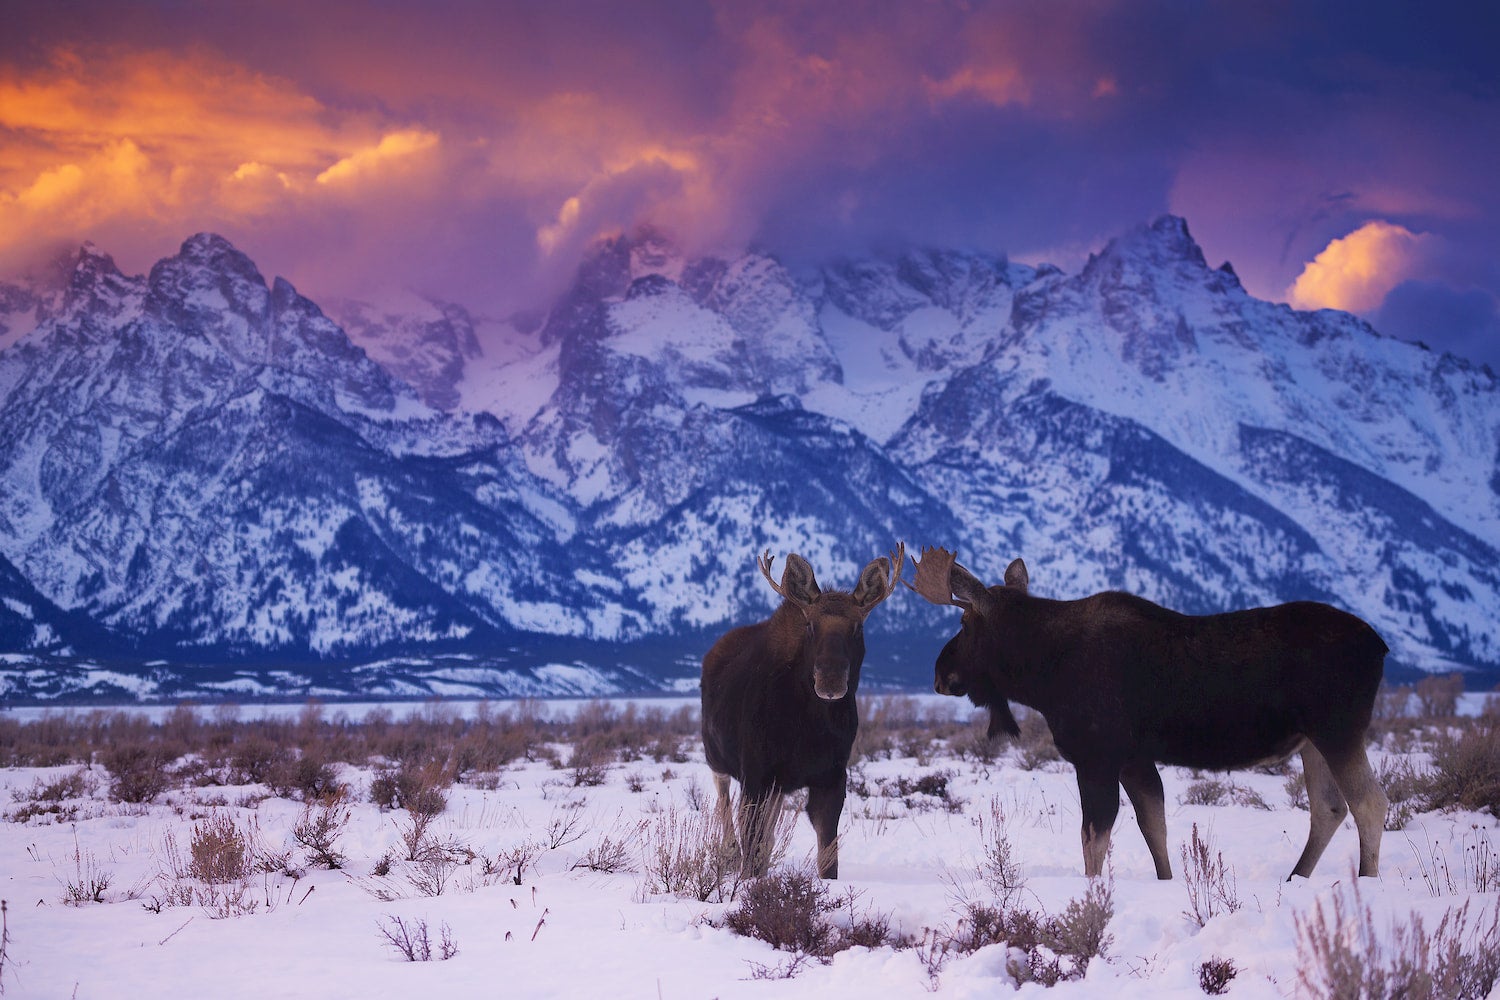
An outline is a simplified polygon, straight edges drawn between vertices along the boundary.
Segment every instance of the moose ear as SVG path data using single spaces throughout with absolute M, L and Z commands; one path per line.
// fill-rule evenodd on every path
M 1023 593 L 1027 592 L 1029 584 L 1029 575 L 1022 559 L 1016 558 L 1009 565 L 1005 571 L 1004 582 L 1006 586 L 1018 589 Z
M 853 594 L 854 601 L 860 607 L 868 611 L 885 599 L 891 592 L 891 578 L 887 560 L 884 556 L 870 562 L 862 571 Z
M 782 577 L 781 586 L 786 596 L 795 601 L 803 603 L 810 603 L 820 595 L 821 591 L 811 566 L 797 553 L 788 554 Z

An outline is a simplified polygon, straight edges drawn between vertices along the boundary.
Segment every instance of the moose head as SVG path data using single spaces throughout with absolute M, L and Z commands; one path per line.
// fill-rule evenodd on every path
M 811 566 L 798 553 L 788 555 L 780 584 L 771 576 L 772 558 L 768 549 L 756 562 L 772 589 L 784 598 L 784 605 L 796 611 L 784 619 L 801 625 L 805 630 L 801 639 L 805 652 L 801 660 L 811 659 L 813 688 L 818 697 L 829 702 L 845 697 L 857 685 L 858 673 L 865 651 L 863 633 L 864 620 L 874 608 L 889 597 L 901 575 L 905 559 L 904 543 L 898 543 L 898 549 L 888 557 L 877 558 L 865 566 L 852 593 L 821 590 Z
M 907 586 L 933 604 L 958 606 L 963 612 L 959 632 L 945 644 L 935 663 L 935 691 L 940 694 L 969 697 L 973 703 L 991 708 L 990 736 L 1002 731 L 1019 736 L 1019 727 L 1007 704 L 1007 692 L 1000 690 L 996 681 L 1004 677 L 986 668 L 989 664 L 1006 662 L 1000 645 L 1008 640 L 1003 627 L 1005 609 L 1014 597 L 1028 593 L 1029 575 L 1022 559 L 1014 559 L 1006 569 L 1003 587 L 988 588 L 956 560 L 955 552 L 940 548 L 924 547 L 916 564 L 915 582 Z

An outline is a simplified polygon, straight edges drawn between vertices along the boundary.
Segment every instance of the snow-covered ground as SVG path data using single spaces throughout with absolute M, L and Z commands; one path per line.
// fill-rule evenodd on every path
M 428 834 L 465 861 L 425 872 L 402 859 L 413 821 L 406 811 L 381 811 L 370 799 L 371 769 L 338 768 L 352 795 L 336 847 L 348 860 L 341 871 L 307 865 L 298 877 L 257 874 L 244 884 L 239 916 L 218 916 L 211 905 L 171 905 L 172 895 L 193 890 L 178 877 L 197 824 L 227 817 L 296 863 L 307 854 L 290 836 L 305 807 L 252 785 L 173 789 L 147 807 L 109 802 L 107 775 L 97 766 L 83 776 L 93 790 L 71 822 L 0 822 L 0 893 L 7 902 L 1 988 L 6 998 L 196 997 L 235 998 L 588 997 L 671 998 L 986 997 L 1012 990 L 1005 947 L 991 946 L 934 967 L 931 948 L 855 948 L 800 966 L 793 978 L 758 978 L 790 968 L 789 955 L 715 925 L 736 904 L 653 893 L 648 861 L 663 829 L 688 824 L 712 808 L 712 782 L 695 739 L 684 762 L 639 760 L 608 765 L 603 785 L 575 784 L 571 770 L 543 762 L 512 764 L 488 780 L 454 786 Z M 1312 878 L 1284 881 L 1306 838 L 1307 814 L 1290 806 L 1284 776 L 1244 771 L 1231 777 L 1270 806 L 1181 804 L 1199 774 L 1163 768 L 1175 879 L 1158 882 L 1128 802 L 1121 806 L 1111 861 L 1114 912 L 1108 948 L 1081 981 L 1056 986 L 1056 996 L 1201 997 L 1198 969 L 1207 959 L 1229 958 L 1238 970 L 1226 995 L 1244 998 L 1297 996 L 1300 920 L 1340 899 L 1348 913 L 1367 905 L 1383 931 L 1420 915 L 1429 930 L 1466 901 L 1488 921 L 1500 901 L 1493 870 L 1485 884 L 1473 860 L 1500 843 L 1494 818 L 1472 813 L 1421 813 L 1384 838 L 1380 878 L 1354 880 L 1357 840 L 1350 823 L 1338 832 Z M 1025 877 L 1020 904 L 1053 915 L 1084 894 L 1073 769 L 1059 762 L 1026 771 L 1010 749 L 990 764 L 953 755 L 867 757 L 857 764 L 842 822 L 841 880 L 831 885 L 835 923 L 855 917 L 888 916 L 893 930 L 930 941 L 954 927 L 964 901 L 993 898 L 978 872 L 999 822 Z M 1240 907 L 1197 926 L 1180 855 L 1195 827 L 1229 867 Z M 11 817 L 38 788 L 79 770 L 61 767 L 0 770 L 0 811 Z M 396 923 L 427 928 L 435 960 L 409 963 L 385 939 Z M 810 826 L 798 817 L 783 865 L 809 865 L 814 843 Z M 888 795 L 898 780 L 936 776 L 948 795 Z M 590 869 L 609 842 L 625 843 L 625 867 L 610 874 Z M 535 857 L 518 884 L 495 864 L 519 851 Z M 101 903 L 67 904 L 65 897 L 102 882 Z M 923 711 L 966 712 L 956 701 L 920 699 Z M 375 874 L 381 858 L 396 858 L 386 875 Z M 444 935 L 458 953 L 441 960 Z

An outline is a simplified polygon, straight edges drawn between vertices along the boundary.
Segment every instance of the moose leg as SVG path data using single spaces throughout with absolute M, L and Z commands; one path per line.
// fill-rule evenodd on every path
M 845 785 L 842 776 L 837 785 L 824 787 L 809 787 L 806 810 L 815 832 L 818 846 L 817 861 L 818 873 L 822 879 L 838 879 L 838 826 L 846 794 Z
M 742 798 L 739 817 L 742 856 L 741 874 L 747 877 L 759 877 L 768 873 L 775 829 L 781 810 L 783 794 L 779 788 L 768 789 L 753 797 L 745 791 L 742 784 Z
M 1288 880 L 1295 876 L 1310 877 L 1332 836 L 1348 813 L 1345 798 L 1335 781 L 1328 761 L 1310 740 L 1302 745 L 1301 755 L 1310 813 L 1310 829 L 1307 843 Z
M 736 839 L 731 809 L 730 788 L 731 777 L 727 774 L 715 771 L 713 777 L 717 795 L 715 810 L 715 819 L 721 828 L 721 848 L 726 854 L 736 849 Z
M 1358 830 L 1360 845 L 1359 876 L 1378 876 L 1380 847 L 1389 801 L 1372 772 L 1362 738 L 1350 748 L 1341 752 L 1330 748 L 1325 756 L 1333 779 L 1347 803 Z
M 1109 848 L 1112 828 L 1119 809 L 1119 772 L 1108 769 L 1078 767 L 1077 771 L 1082 817 L 1081 833 L 1086 877 L 1101 876 Z
M 1149 760 L 1130 761 L 1121 769 L 1120 780 L 1136 813 L 1137 821 L 1153 859 L 1158 879 L 1169 881 L 1172 877 L 1170 859 L 1167 851 L 1164 794 L 1161 778 L 1153 762 Z

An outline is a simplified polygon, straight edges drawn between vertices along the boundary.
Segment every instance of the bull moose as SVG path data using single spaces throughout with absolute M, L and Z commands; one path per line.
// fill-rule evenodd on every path
M 846 794 L 847 766 L 859 723 L 855 698 L 865 651 L 863 623 L 872 610 L 891 595 L 905 562 L 904 544 L 889 557 L 876 558 L 864 568 L 852 593 L 821 590 L 810 565 L 799 554 L 789 554 L 779 585 L 772 577 L 769 550 L 756 560 L 762 575 L 783 600 L 768 620 L 730 630 L 709 649 L 702 661 L 701 691 L 703 742 L 717 791 L 717 809 L 726 846 L 736 842 L 729 801 L 730 778 L 740 782 L 739 845 L 742 874 L 763 875 L 769 866 L 770 836 L 785 792 L 808 788 L 806 811 L 817 837 L 819 875 L 826 879 L 838 878 L 837 830 Z
M 1309 876 L 1338 826 L 1351 811 L 1359 834 L 1361 876 L 1376 876 L 1387 799 L 1374 777 L 1366 754 L 1366 736 L 1388 646 L 1366 621 L 1328 605 L 1309 601 L 1203 616 L 1183 615 L 1127 593 L 1107 592 L 1069 602 L 1029 596 L 1029 577 L 1022 559 L 1010 563 L 1001 586 L 985 587 L 945 549 L 923 549 L 912 588 L 932 603 L 957 605 L 963 611 L 960 631 L 944 646 L 935 663 L 935 690 L 991 709 L 991 731 L 1020 732 L 1007 702 L 1017 702 L 1041 712 L 1063 757 L 1074 765 L 1079 789 L 1085 874 L 1096 877 L 1103 870 L 1122 785 L 1133 806 L 1160 880 L 1172 877 L 1166 842 L 1164 793 L 1157 763 L 1213 770 L 1240 769 L 1301 754 L 1311 814 L 1309 838 L 1291 874 Z

